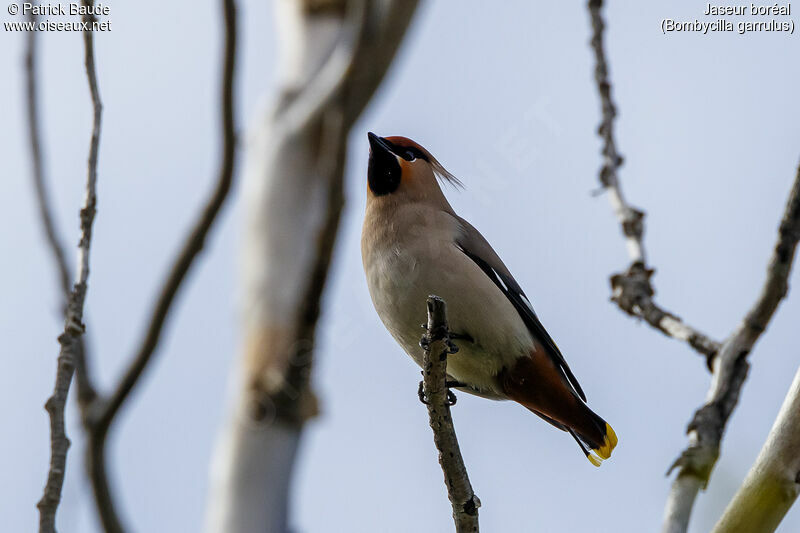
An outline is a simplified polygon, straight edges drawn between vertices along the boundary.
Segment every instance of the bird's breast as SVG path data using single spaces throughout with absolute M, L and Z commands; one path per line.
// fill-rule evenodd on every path
M 534 345 L 530 333 L 512 304 L 474 262 L 456 247 L 454 238 L 458 229 L 446 218 L 435 224 L 416 223 L 404 226 L 402 231 L 397 231 L 397 227 L 387 226 L 372 234 L 374 241 L 362 244 L 363 261 L 370 294 L 377 312 L 387 329 L 403 348 L 418 364 L 422 365 L 422 352 L 419 342 L 424 332 L 422 325 L 426 322 L 426 298 L 433 293 L 445 300 L 451 333 L 465 338 L 454 341 L 460 351 L 448 357 L 448 372 L 454 379 L 472 386 L 490 396 L 501 396 L 495 378 L 502 368 L 513 364 L 517 358 L 530 355 Z

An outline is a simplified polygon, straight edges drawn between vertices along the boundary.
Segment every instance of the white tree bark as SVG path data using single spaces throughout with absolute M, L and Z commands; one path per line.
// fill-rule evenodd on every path
M 774 532 L 800 492 L 800 370 L 799 368 L 774 424 L 760 453 L 740 488 L 711 533 L 731 533 L 745 531 L 749 533 L 767 533 Z
M 343 174 L 348 133 L 391 63 L 417 4 L 416 0 L 276 0 L 277 21 L 281 42 L 279 94 L 274 104 L 255 121 L 246 151 L 244 170 L 245 222 L 243 245 L 243 349 L 233 411 L 221 434 L 212 464 L 206 524 L 207 533 L 280 533 L 288 531 L 288 498 L 293 467 L 303 423 L 316 412 L 316 402 L 308 384 L 315 329 L 343 202 Z

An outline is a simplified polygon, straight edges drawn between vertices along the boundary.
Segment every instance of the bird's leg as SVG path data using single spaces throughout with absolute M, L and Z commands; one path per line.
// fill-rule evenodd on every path
M 447 398 L 449 406 L 455 405 L 457 401 L 457 398 L 455 394 L 451 389 L 452 388 L 468 387 L 465 383 L 460 382 L 456 380 L 447 380 L 445 384 L 447 388 Z
M 474 342 L 473 338 L 469 334 L 463 333 L 450 333 L 448 338 L 446 342 L 448 346 L 449 350 L 449 354 L 453 354 L 458 352 L 459 350 L 458 346 L 451 341 L 456 340 L 462 340 L 470 343 Z

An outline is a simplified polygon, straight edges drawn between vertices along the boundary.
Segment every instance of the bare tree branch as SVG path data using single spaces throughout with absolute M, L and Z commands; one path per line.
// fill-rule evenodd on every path
M 46 184 L 42 151 L 38 102 L 37 63 L 37 32 L 30 31 L 27 35 L 25 56 L 26 96 L 32 175 L 35 188 L 39 216 L 42 222 L 48 248 L 51 252 L 56 269 L 61 290 L 62 310 L 65 314 L 70 293 L 70 275 L 61 238 L 57 232 L 52 213 L 48 191 Z M 37 505 L 40 515 L 39 533 L 54 533 L 57 509 L 60 502 L 66 468 L 66 461 L 70 442 L 66 434 L 64 413 L 70 384 L 74 370 L 74 360 L 68 356 L 59 356 L 53 393 L 48 399 L 45 406 L 50 418 L 50 462 L 46 484 L 42 496 Z M 30 9 L 28 21 L 35 23 L 37 16 Z M 76 349 L 82 349 L 81 343 Z
M 434 435 L 434 442 L 439 453 L 439 459 L 452 508 L 457 533 L 479 532 L 478 511 L 480 501 L 473 491 L 461 454 L 449 406 L 455 403 L 447 386 L 447 355 L 458 350 L 450 342 L 446 313 L 446 304 L 441 298 L 432 295 L 427 298 L 427 330 L 421 341 L 424 350 L 422 391 L 421 398 L 427 406 L 430 424 Z
M 748 373 L 749 365 L 747 358 L 754 345 L 766 328 L 781 301 L 788 293 L 788 282 L 800 234 L 800 167 L 798 169 L 779 228 L 777 241 L 768 266 L 766 279 L 758 298 L 743 320 L 725 341 L 714 361 L 712 381 L 705 404 L 696 411 L 688 429 L 690 443 L 670 469 L 679 468 L 678 476 L 673 484 L 667 505 L 663 532 L 685 532 L 694 499 L 699 489 L 706 486 L 720 451 L 720 444 L 727 421 L 737 404 L 740 392 Z
M 628 314 L 642 318 L 665 334 L 687 342 L 696 350 L 706 356 L 708 365 L 712 372 L 712 382 L 707 401 L 695 414 L 688 428 L 690 444 L 669 470 L 680 467 L 666 504 L 662 533 L 682 533 L 686 531 L 694 501 L 699 490 L 705 487 L 719 455 L 720 443 L 727 421 L 736 404 L 749 367 L 746 358 L 756 341 L 763 332 L 788 289 L 788 279 L 800 231 L 800 168 L 781 223 L 778 242 L 770 262 L 767 278 L 758 300 L 735 331 L 721 345 L 657 306 L 652 299 L 654 292 L 650 279 L 654 271 L 647 266 L 643 243 L 643 212 L 628 205 L 622 194 L 616 173 L 623 160 L 617 153 L 613 135 L 613 122 L 616 112 L 611 96 L 611 90 L 603 46 L 603 21 L 601 16 L 602 0 L 590 0 L 588 4 L 593 28 L 592 46 L 596 60 L 595 78 L 602 103 L 603 118 L 598 132 L 604 142 L 604 164 L 600 173 L 600 178 L 623 229 L 632 263 L 626 272 L 612 276 L 613 300 Z
M 235 0 L 222 0 L 225 30 L 221 104 L 222 156 L 217 184 L 171 268 L 154 306 L 146 333 L 127 370 L 107 399 L 94 393 L 85 360 L 78 363 L 79 386 L 85 384 L 86 394 L 80 394 L 84 425 L 88 435 L 87 456 L 87 467 L 101 521 L 106 532 L 120 532 L 124 530 L 114 503 L 106 470 L 105 448 L 107 435 L 116 415 L 138 381 L 156 349 L 173 302 L 192 264 L 204 246 L 206 238 L 227 196 L 232 183 L 236 140 L 234 118 L 234 78 L 236 47 L 236 13 Z M 96 176 L 97 146 L 99 139 L 99 114 L 101 109 L 97 85 L 92 36 L 91 32 L 84 32 L 87 71 L 95 109 L 95 127 L 93 133 L 93 148 L 90 158 L 90 166 Z M 85 5 L 92 5 L 92 0 L 83 0 Z M 86 15 L 85 20 L 92 22 L 93 16 Z
M 616 114 L 616 108 L 613 102 L 603 39 L 604 24 L 601 13 L 602 0 L 589 0 L 588 5 L 591 17 L 592 33 L 591 44 L 595 57 L 595 79 L 602 106 L 602 119 L 597 133 L 603 140 L 603 165 L 598 176 L 624 233 L 631 263 L 626 271 L 611 276 L 612 300 L 627 314 L 642 319 L 666 335 L 689 344 L 693 349 L 706 356 L 709 367 L 720 347 L 719 343 L 683 321 L 679 317 L 657 305 L 654 300 L 655 291 L 651 282 L 654 269 L 648 267 L 643 239 L 644 229 L 644 212 L 628 204 L 623 194 L 618 178 L 617 171 L 624 160 L 617 150 L 613 132 L 613 125 Z
M 37 38 L 38 32 L 28 31 L 26 38 L 25 62 L 27 118 L 29 133 L 29 144 L 31 153 L 32 175 L 34 182 L 39 216 L 43 224 L 48 248 L 52 255 L 56 267 L 65 308 L 68 296 L 71 290 L 70 282 L 71 274 L 67 263 L 63 245 L 63 240 L 58 233 L 53 217 L 49 194 L 46 183 L 42 151 L 38 99 L 37 64 Z M 33 9 L 29 11 L 29 21 L 35 23 L 38 18 Z
M 70 443 L 65 434 L 64 410 L 76 361 L 83 358 L 84 353 L 82 336 L 85 330 L 83 323 L 83 309 L 88 287 L 89 264 L 92 230 L 96 209 L 97 163 L 102 110 L 93 62 L 93 49 L 90 32 L 84 32 L 86 67 L 93 105 L 94 114 L 88 161 L 86 192 L 84 204 L 80 212 L 80 231 L 78 271 L 75 285 L 69 289 L 69 274 L 63 250 L 55 230 L 45 186 L 38 127 L 37 90 L 35 75 L 35 32 L 29 32 L 26 65 L 28 88 L 28 114 L 35 181 L 40 213 L 45 229 L 49 246 L 54 256 L 62 289 L 66 295 L 64 332 L 59 336 L 60 352 L 58 357 L 56 381 L 53 394 L 45 404 L 51 420 L 51 465 L 43 496 L 38 505 L 40 512 L 40 532 L 55 532 L 55 515 L 60 499 L 66 465 L 66 455 Z
M 798 370 L 774 424 L 760 453 L 747 476 L 711 533 L 733 533 L 744 531 L 751 533 L 771 533 L 776 529 L 800 492 L 800 370 Z
M 162 331 L 174 300 L 198 254 L 203 250 L 206 239 L 227 197 L 232 185 L 236 142 L 236 135 L 234 119 L 234 78 L 236 47 L 236 5 L 234 0 L 223 0 L 225 32 L 224 41 L 224 61 L 222 75 L 221 97 L 222 153 L 217 183 L 193 228 L 181 248 L 161 289 L 151 314 L 146 333 L 127 370 L 106 404 L 97 421 L 98 426 L 110 425 L 111 421 L 134 387 L 150 360 L 158 345 Z

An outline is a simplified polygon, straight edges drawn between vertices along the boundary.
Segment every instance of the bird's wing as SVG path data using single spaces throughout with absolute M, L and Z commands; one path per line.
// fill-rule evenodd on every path
M 454 214 L 462 230 L 456 238 L 456 244 L 458 248 L 478 265 L 481 269 L 506 296 L 513 305 L 528 328 L 533 337 L 545 347 L 545 351 L 557 365 L 564 377 L 581 399 L 585 402 L 586 397 L 579 383 L 571 371 L 559 349 L 538 318 L 529 300 L 497 254 L 483 236 L 470 223 Z

